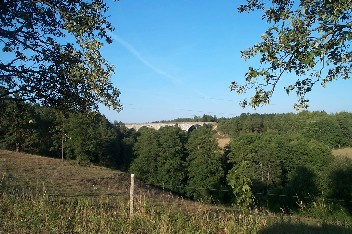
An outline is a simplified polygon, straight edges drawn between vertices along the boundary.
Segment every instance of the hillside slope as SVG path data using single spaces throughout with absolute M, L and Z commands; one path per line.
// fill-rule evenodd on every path
M 17 153 L 9 151 L 0 150 L 0 172 L 3 177 L 11 178 L 12 182 L 21 186 L 23 188 L 32 189 L 42 187 L 49 194 L 60 194 L 70 196 L 74 195 L 111 193 L 122 194 L 127 193 L 129 184 L 128 179 L 128 175 L 123 173 L 105 168 L 92 166 L 81 166 L 69 161 L 63 161 L 58 159 L 43 157 L 27 154 Z
M 108 168 L 95 166 L 86 166 L 78 165 L 76 162 L 28 154 L 20 153 L 4 150 L 0 150 L 0 179 L 7 182 L 2 184 L 2 189 L 11 188 L 25 193 L 27 192 L 39 194 L 45 193 L 50 196 L 64 197 L 89 197 L 112 196 L 119 200 L 125 201 L 127 205 L 129 200 L 130 180 L 130 174 Z M 183 209 L 197 209 L 200 205 L 204 208 L 212 209 L 210 205 L 205 205 L 197 202 L 191 201 L 154 187 L 140 182 L 136 177 L 135 186 L 135 196 L 137 199 L 141 197 L 153 203 L 169 203 L 178 206 Z
M 8 151 L 0 150 L 0 233 L 162 233 L 285 233 L 288 229 L 294 233 L 351 233 L 351 224 L 344 222 L 340 223 L 315 219 L 269 213 L 265 211 L 259 212 L 252 212 L 205 204 L 184 199 L 157 188 L 145 185 L 137 180 L 135 188 L 135 213 L 130 217 L 128 208 L 130 179 L 129 174 L 97 166 L 80 166 L 73 162 Z

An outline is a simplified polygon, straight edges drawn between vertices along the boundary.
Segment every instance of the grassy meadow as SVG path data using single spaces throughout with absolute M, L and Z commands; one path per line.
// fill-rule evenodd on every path
M 130 175 L 118 171 L 96 166 L 81 166 L 74 162 L 0 150 L 0 233 L 352 233 L 352 221 L 335 218 L 319 219 L 306 216 L 282 214 L 276 214 L 262 210 L 244 211 L 237 208 L 212 205 L 191 201 L 154 187 L 148 186 L 136 181 L 135 191 L 134 214 L 130 217 L 129 210 L 129 197 Z M 319 205 L 323 211 L 324 204 Z

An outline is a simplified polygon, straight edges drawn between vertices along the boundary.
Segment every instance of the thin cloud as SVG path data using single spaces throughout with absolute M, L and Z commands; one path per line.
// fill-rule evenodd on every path
M 133 56 L 156 73 L 167 79 L 175 84 L 180 85 L 181 85 L 206 98 L 210 98 L 208 96 L 193 87 L 190 87 L 181 80 L 174 77 L 169 74 L 151 63 L 141 55 L 141 53 L 132 45 L 120 37 L 113 33 L 110 33 L 110 36 L 130 52 Z
M 142 56 L 140 52 L 133 46 L 131 44 L 124 40 L 120 37 L 113 33 L 110 33 L 110 34 L 114 40 L 115 40 L 121 45 L 125 48 L 141 62 L 145 65 L 151 69 L 155 72 L 172 81 L 172 82 L 180 84 L 182 81 L 178 79 L 175 78 L 159 68 L 152 64 L 146 59 Z

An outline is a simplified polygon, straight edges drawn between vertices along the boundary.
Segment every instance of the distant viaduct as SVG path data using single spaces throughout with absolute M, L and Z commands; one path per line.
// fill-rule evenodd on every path
M 189 131 L 205 124 L 208 125 L 212 125 L 215 130 L 217 126 L 217 123 L 213 122 L 171 122 L 169 123 L 152 123 L 132 124 L 125 124 L 126 127 L 130 129 L 134 128 L 137 132 L 141 127 L 146 127 L 153 128 L 157 130 L 161 128 L 161 127 L 170 126 L 178 126 L 184 131 Z

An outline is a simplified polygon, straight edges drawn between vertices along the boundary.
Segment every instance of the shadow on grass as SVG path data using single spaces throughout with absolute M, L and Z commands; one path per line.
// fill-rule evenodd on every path
M 314 233 L 312 234 L 319 233 L 317 234 L 334 233 L 343 234 L 352 233 L 352 227 L 343 227 L 335 225 L 329 224 L 313 225 L 315 226 L 311 225 L 300 223 L 302 224 L 296 223 L 297 224 L 291 223 L 281 223 L 277 224 L 273 224 L 273 225 L 259 231 L 260 234 L 283 233 L 287 234 L 290 233 Z

